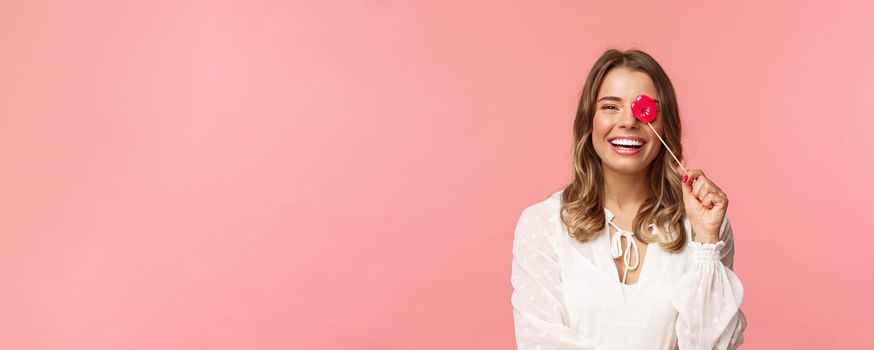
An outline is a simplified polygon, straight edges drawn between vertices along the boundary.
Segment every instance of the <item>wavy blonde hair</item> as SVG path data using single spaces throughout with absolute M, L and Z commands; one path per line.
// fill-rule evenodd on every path
M 605 76 L 612 68 L 623 67 L 648 74 L 653 81 L 658 92 L 659 109 L 658 114 L 663 124 L 663 132 L 661 136 L 682 162 L 681 126 L 675 92 L 669 78 L 654 58 L 640 50 L 621 51 L 614 49 L 607 49 L 591 69 L 580 96 L 573 132 L 573 181 L 565 187 L 561 196 L 561 219 L 572 237 L 581 242 L 592 240 L 604 229 L 606 222 L 603 205 L 604 187 L 603 171 L 600 157 L 596 153 L 591 139 L 595 105 L 597 94 Z M 684 210 L 680 175 L 674 170 L 673 159 L 663 147 L 652 162 L 649 177 L 653 195 L 642 203 L 633 222 L 632 230 L 637 238 L 645 242 L 656 242 L 669 251 L 680 251 L 686 244 L 687 238 L 683 222 Z M 663 234 L 659 235 L 651 229 L 655 225 Z

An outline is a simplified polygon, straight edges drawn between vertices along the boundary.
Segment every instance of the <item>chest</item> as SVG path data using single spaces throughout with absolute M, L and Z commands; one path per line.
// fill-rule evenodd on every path
M 673 256 L 665 253 L 657 245 L 652 247 L 637 240 L 640 256 L 644 259 L 635 270 L 629 270 L 624 286 L 621 281 L 625 266 L 621 257 L 617 259 L 612 258 L 609 239 L 615 232 L 610 225 L 611 230 L 605 230 L 597 240 L 581 243 L 570 237 L 560 240 L 559 247 L 563 291 L 571 327 L 582 333 L 604 335 L 603 341 L 618 344 L 624 344 L 629 348 L 651 348 L 653 339 L 662 334 L 671 334 L 671 329 L 659 326 L 672 324 L 672 318 L 677 316 L 669 297 L 675 295 L 673 288 L 682 272 L 681 263 L 673 264 Z M 636 255 L 632 253 L 630 265 L 634 267 Z M 622 236 L 623 251 L 626 242 Z M 675 266 L 678 274 L 673 272 Z
M 639 280 L 642 271 L 645 267 L 646 255 L 647 257 L 648 244 L 634 237 L 632 238 L 635 242 L 638 248 L 638 254 L 635 253 L 633 247 L 629 245 L 627 236 L 620 237 L 623 255 L 613 259 L 613 262 L 616 267 L 617 279 L 621 282 L 625 275 L 625 284 L 632 285 L 636 284 Z M 610 239 L 611 243 L 617 234 L 611 225 L 609 225 Z M 620 223 L 620 227 L 624 229 L 631 229 L 630 223 L 623 227 Z M 634 268 L 626 268 L 625 260 L 628 261 L 629 266 Z M 626 269 L 628 270 L 626 277 Z

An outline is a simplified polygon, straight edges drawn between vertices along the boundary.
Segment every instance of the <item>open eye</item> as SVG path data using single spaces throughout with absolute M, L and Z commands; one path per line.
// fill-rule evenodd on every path
M 611 108 L 615 110 L 619 110 L 618 109 L 616 106 L 612 105 L 604 105 L 603 104 L 602 109 L 611 109 Z

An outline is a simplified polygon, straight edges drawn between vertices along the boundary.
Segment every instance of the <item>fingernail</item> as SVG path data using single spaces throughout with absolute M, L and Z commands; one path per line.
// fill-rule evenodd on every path
M 682 179 L 682 182 L 685 183 L 687 181 L 688 175 L 684 175 Z

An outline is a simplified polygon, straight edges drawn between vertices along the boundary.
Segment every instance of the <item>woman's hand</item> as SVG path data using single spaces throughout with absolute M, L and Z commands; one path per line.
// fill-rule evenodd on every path
M 685 180 L 682 184 L 684 205 L 687 216 L 690 221 L 691 227 L 695 235 L 694 240 L 703 243 L 715 243 L 719 240 L 718 235 L 727 210 L 728 200 L 725 193 L 709 179 L 705 177 L 701 169 L 688 169 L 683 178 Z

